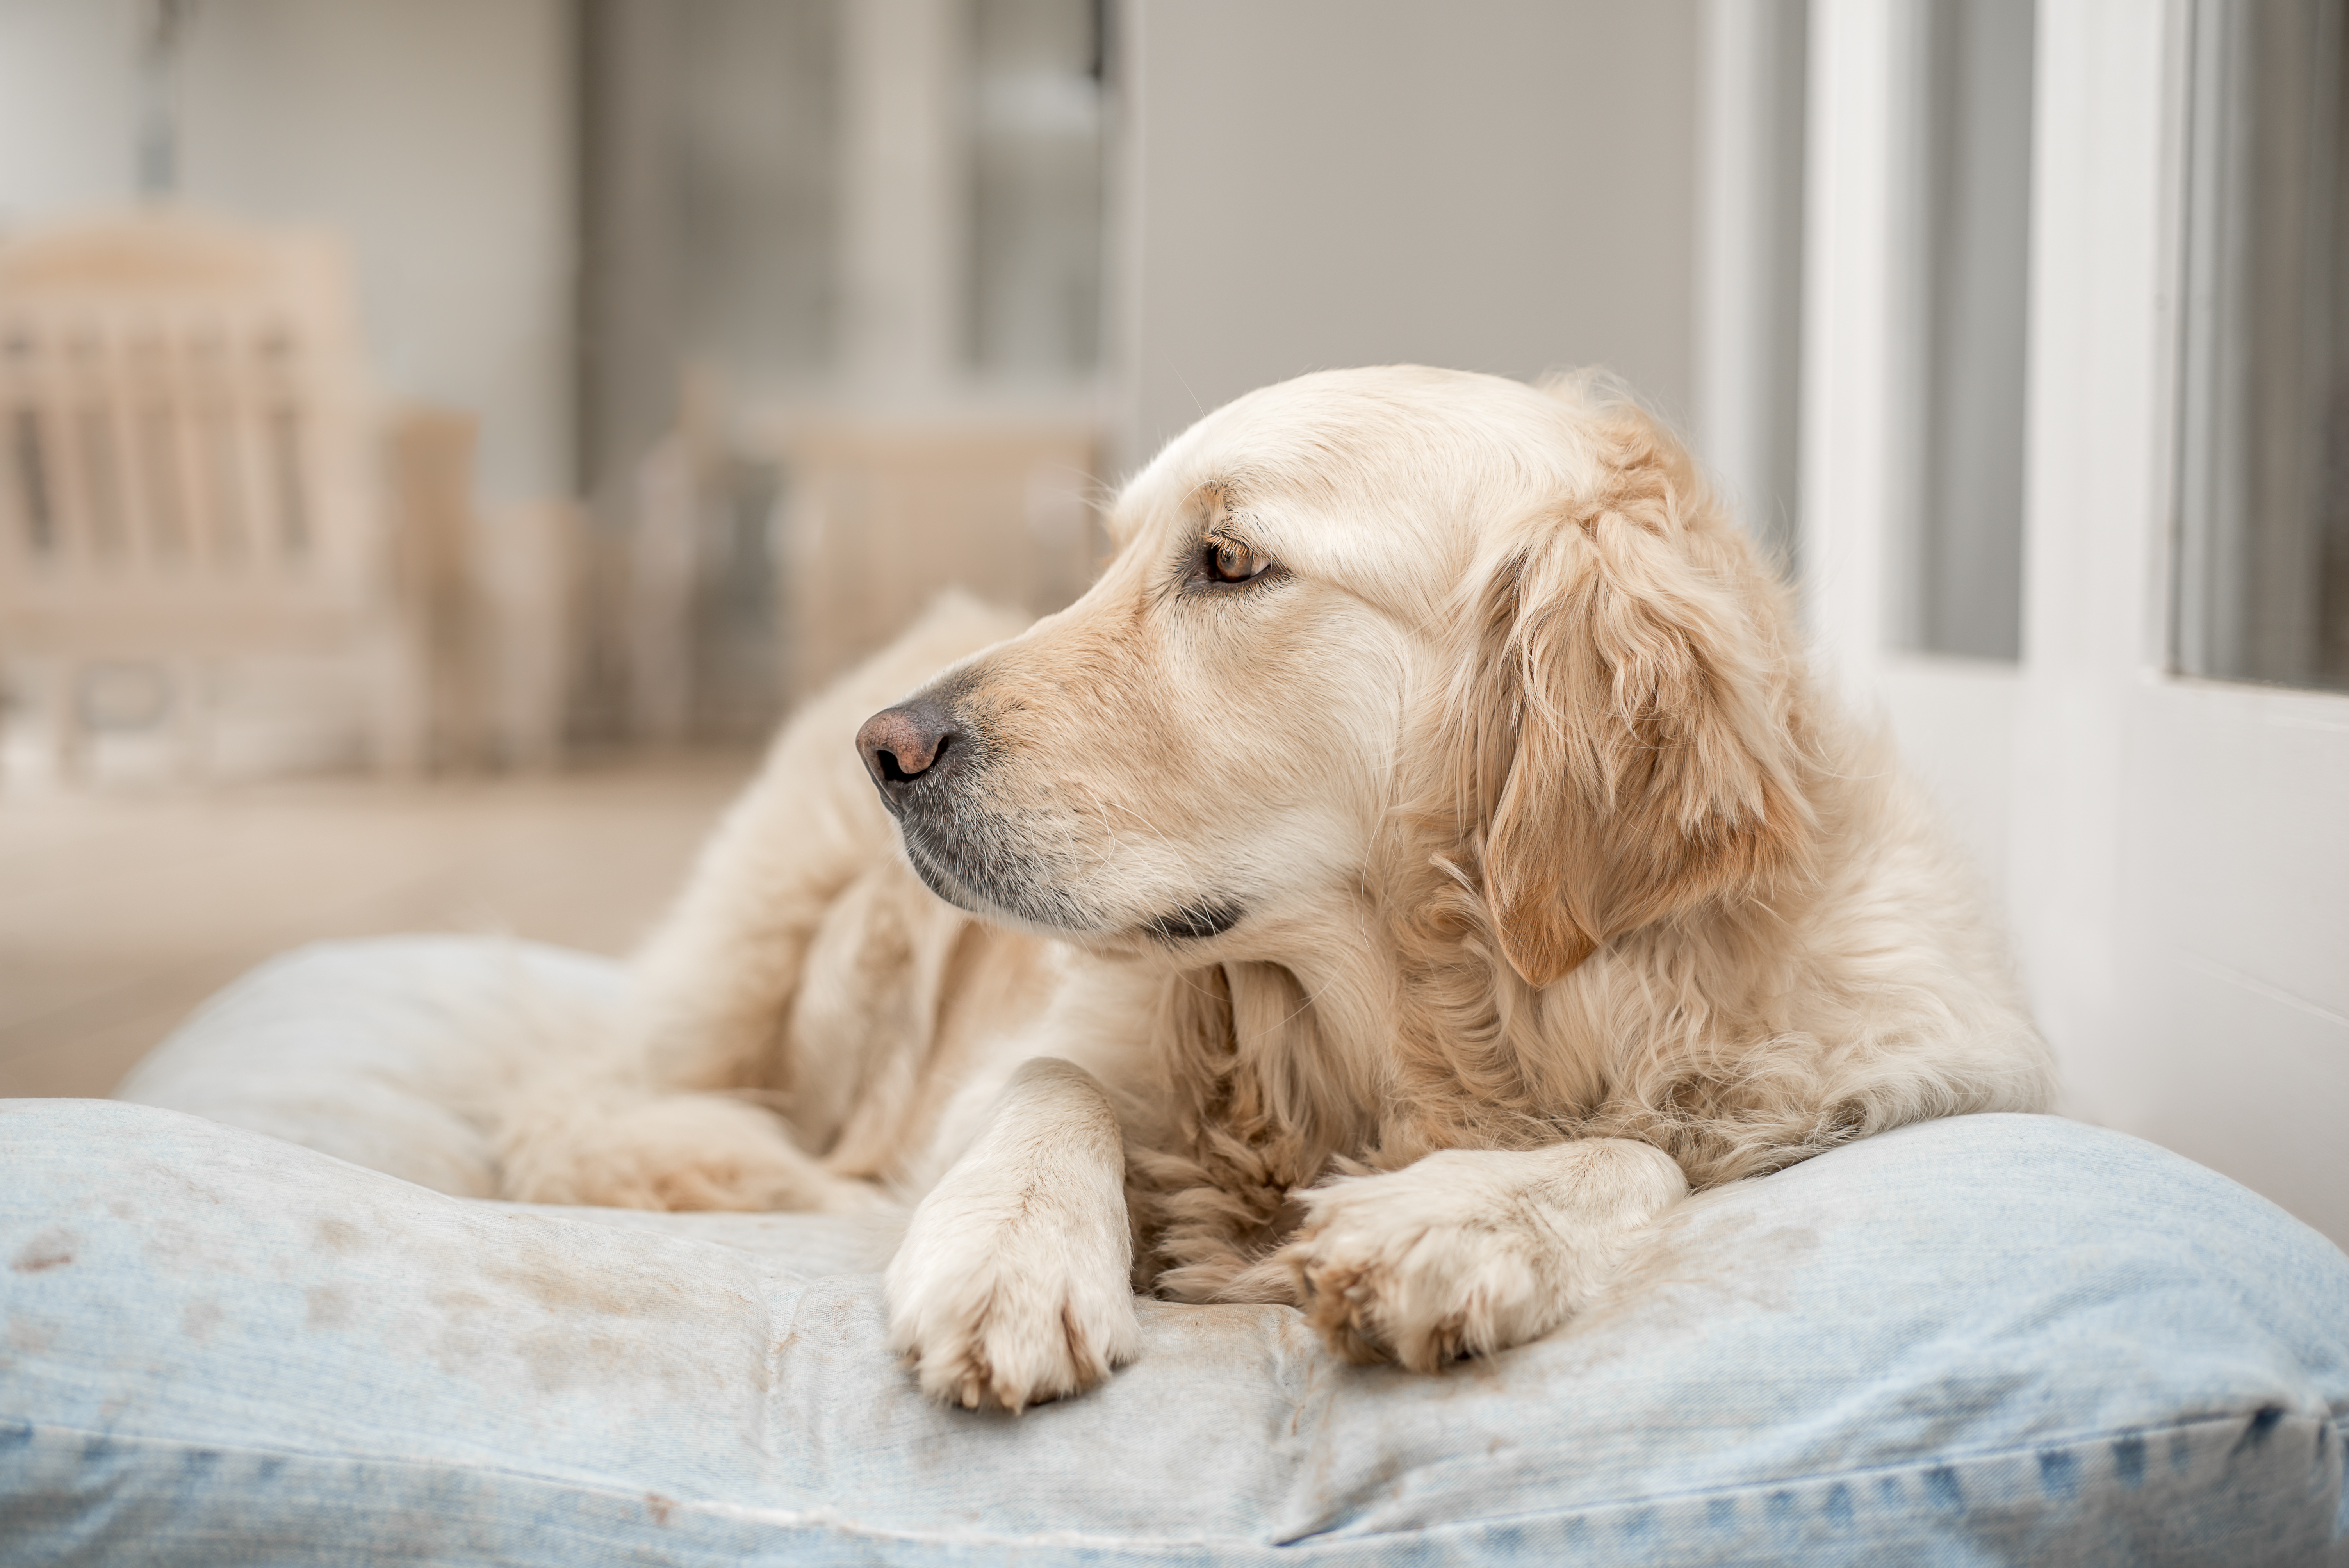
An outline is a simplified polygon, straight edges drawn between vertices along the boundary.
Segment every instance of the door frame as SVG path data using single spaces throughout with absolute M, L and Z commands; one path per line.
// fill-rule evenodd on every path
M 1902 499 L 1913 352 L 1903 328 L 1919 240 L 1898 154 L 1918 56 L 1919 0 L 1815 0 L 1810 21 L 1801 550 L 1815 657 L 1833 686 L 1884 718 L 1942 804 L 2004 916 L 2035 1014 L 2062 1062 L 2069 1113 L 2154 1139 L 2244 1181 L 2349 1245 L 2349 1185 L 2337 1170 L 2349 1075 L 2349 696 L 2180 677 L 2171 663 L 2189 51 L 2196 0 L 2039 0 L 2034 87 L 2023 658 L 2014 664 L 1919 655 L 1896 648 L 1909 548 Z

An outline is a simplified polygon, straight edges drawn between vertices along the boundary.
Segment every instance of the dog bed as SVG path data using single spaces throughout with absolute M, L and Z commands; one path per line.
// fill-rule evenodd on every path
M 1559 1335 L 1432 1377 L 1340 1362 L 1285 1307 L 1143 1305 L 1144 1354 L 1100 1390 L 1016 1417 L 930 1406 L 887 1352 L 874 1238 L 843 1217 L 642 1214 L 501 1203 L 480 1108 L 530 1053 L 557 1051 L 618 996 L 616 965 L 517 942 L 421 937 L 312 947 L 269 964 L 210 1003 L 135 1073 L 118 1101 L 0 1101 L 0 1563 L 1239 1563 L 2349 1564 L 2349 1257 L 2246 1189 L 2147 1143 L 2051 1117 L 1977 1116 L 1910 1127 L 1696 1199 L 1655 1231 L 1618 1287 Z

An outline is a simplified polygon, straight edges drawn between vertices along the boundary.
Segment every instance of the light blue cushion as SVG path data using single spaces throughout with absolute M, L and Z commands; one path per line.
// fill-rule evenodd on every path
M 862 1239 L 839 1219 L 595 1214 L 453 1197 L 253 1131 L 145 1104 L 0 1101 L 0 1563 L 455 1563 L 1560 1561 L 1598 1563 L 2349 1563 L 2349 1258 L 2248 1191 L 2147 1143 L 2052 1118 L 1973 1117 L 1907 1129 L 1697 1200 L 1665 1223 L 1620 1290 L 1551 1340 L 1426 1377 L 1336 1361 L 1286 1308 L 1144 1305 L 1144 1355 L 1101 1391 L 1013 1418 L 929 1407 L 886 1351 L 878 1279 L 854 1269 Z M 541 952 L 446 943 L 345 946 L 281 962 L 198 1021 L 212 1051 L 242 1008 L 271 1020 L 282 1067 L 305 1010 L 397 1097 L 429 1088 L 367 1049 L 419 1025 L 350 972 L 431 976 L 449 996 L 515 979 L 608 1003 L 609 973 Z

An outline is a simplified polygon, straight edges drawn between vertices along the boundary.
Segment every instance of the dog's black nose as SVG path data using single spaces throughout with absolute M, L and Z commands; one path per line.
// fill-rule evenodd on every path
M 868 770 L 893 809 L 900 805 L 916 780 L 941 779 L 968 754 L 968 736 L 943 703 L 918 696 L 871 717 L 859 730 L 855 743 Z

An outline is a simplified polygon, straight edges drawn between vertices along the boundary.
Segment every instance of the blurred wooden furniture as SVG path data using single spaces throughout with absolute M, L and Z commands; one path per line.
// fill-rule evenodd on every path
M 625 655 L 628 729 L 633 739 L 659 748 L 673 747 L 688 738 L 692 717 L 697 588 L 710 552 L 705 519 L 722 478 L 715 455 L 692 421 L 683 420 L 638 460 L 636 471 L 636 518 L 627 536 L 625 566 L 626 591 L 620 631 Z
M 583 614 L 585 517 L 568 500 L 543 499 L 512 503 L 480 513 L 469 559 L 470 594 L 475 618 L 476 759 L 525 770 L 553 767 L 564 758 L 574 664 Z
M 610 624 L 624 676 L 626 733 L 637 742 L 663 748 L 685 741 L 756 742 L 772 731 L 786 696 L 777 646 L 778 582 L 774 567 L 777 459 L 769 445 L 742 438 L 714 376 L 690 367 L 680 378 L 675 422 L 635 465 L 634 515 L 613 562 L 621 590 Z
M 275 703 L 278 727 L 356 739 L 361 761 L 398 773 L 430 766 L 544 765 L 559 758 L 565 726 L 579 526 L 574 510 L 554 500 L 482 511 L 472 498 L 477 421 L 463 412 L 412 406 L 380 414 L 368 395 L 346 261 L 330 239 L 160 211 L 59 226 L 0 245 L 0 674 L 35 686 L 57 773 L 81 772 L 96 731 L 169 726 L 181 774 L 214 771 L 216 698 L 234 675 L 263 660 L 331 677 Z
M 0 659 L 44 676 L 46 720 L 62 772 L 73 773 L 92 725 L 123 717 L 101 710 L 141 685 L 177 734 L 183 770 L 205 771 L 212 672 L 223 661 L 261 655 L 343 661 L 356 668 L 368 759 L 396 771 L 425 761 L 427 703 L 420 644 L 387 573 L 369 412 L 345 260 L 324 236 L 255 230 L 171 212 L 141 212 L 33 232 L 0 247 Z
M 1093 519 L 1097 435 L 1089 420 L 979 412 L 930 416 L 796 410 L 728 415 L 713 390 L 688 380 L 676 425 L 639 459 L 616 603 L 607 619 L 626 689 L 626 728 L 632 740 L 656 745 L 766 733 L 778 717 L 893 638 L 943 591 L 960 588 L 985 601 L 1041 615 L 1071 603 L 1090 583 L 1103 542 Z
M 570 503 L 550 500 L 483 510 L 472 495 L 478 421 L 467 412 L 408 406 L 385 419 L 384 451 L 390 571 L 398 603 L 416 638 L 424 710 L 423 750 L 434 766 L 538 768 L 554 764 L 562 756 L 570 676 L 570 653 L 579 614 L 582 519 Z
M 832 418 L 795 420 L 780 433 L 788 485 L 781 531 L 786 669 L 790 692 L 803 698 L 889 640 L 944 589 L 961 588 L 988 602 L 1043 614 L 1081 594 L 1094 567 L 1095 437 L 1090 425 L 1073 421 L 862 419 Z

